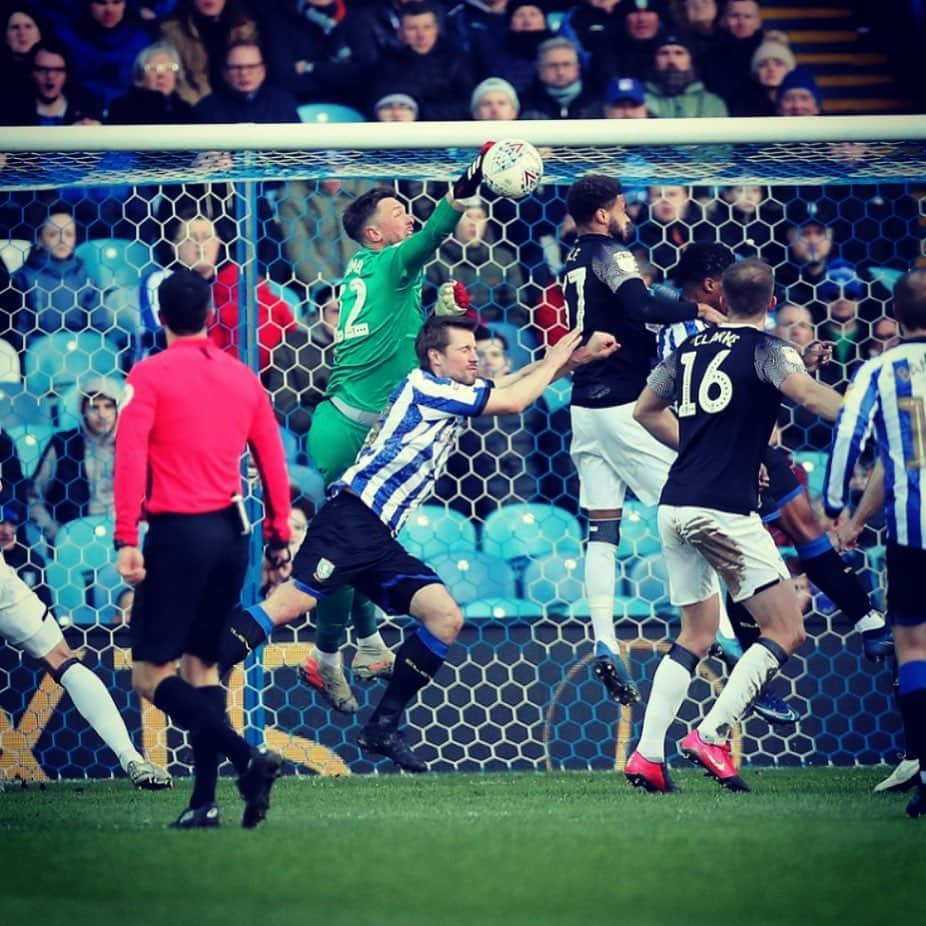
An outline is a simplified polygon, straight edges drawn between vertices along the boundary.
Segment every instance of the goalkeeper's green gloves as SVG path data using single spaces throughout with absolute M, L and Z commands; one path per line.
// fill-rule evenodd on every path
M 437 316 L 464 316 L 471 307 L 470 297 L 464 285 L 460 281 L 448 280 L 439 287 L 433 313 Z

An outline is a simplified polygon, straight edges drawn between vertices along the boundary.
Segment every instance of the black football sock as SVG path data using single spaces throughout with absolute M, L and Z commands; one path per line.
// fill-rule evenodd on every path
M 397 727 L 403 710 L 410 700 L 426 685 L 431 681 L 443 663 L 448 651 L 448 645 L 439 640 L 424 627 L 419 627 L 417 631 L 408 636 L 398 650 L 392 676 L 382 699 L 370 718 L 369 724 L 391 728 Z
M 194 786 L 189 806 L 194 809 L 215 802 L 218 771 L 221 758 L 209 736 L 200 731 L 189 736 L 193 753 L 194 773 Z M 226 691 L 223 686 L 205 686 L 198 689 L 208 702 L 216 715 L 225 721 Z
M 178 676 L 171 676 L 160 682 L 154 692 L 153 703 L 179 725 L 187 729 L 195 736 L 202 735 L 204 742 L 210 742 L 212 747 L 229 758 L 240 774 L 245 771 L 251 759 L 251 748 L 245 740 L 233 731 L 222 716 L 217 716 L 209 696 L 203 694 Z
M 816 540 L 796 547 L 801 564 L 811 582 L 834 602 L 853 625 L 872 610 L 872 604 L 854 570 L 843 561 L 833 548 L 828 536 L 824 535 Z
M 220 634 L 217 655 L 217 660 L 220 676 L 224 676 L 227 671 L 243 660 L 266 641 L 273 629 L 273 625 L 263 608 L 259 604 L 246 608 L 238 608 L 227 621 Z
M 921 776 L 926 770 L 926 661 L 913 661 L 899 667 L 899 702 L 904 729 L 907 758 L 919 759 Z
M 726 606 L 728 614 L 735 636 L 744 652 L 758 640 L 761 635 L 761 631 L 752 615 L 742 603 L 735 602 L 728 593 L 726 597 Z M 729 654 L 725 654 L 722 658 L 730 671 L 738 660 Z

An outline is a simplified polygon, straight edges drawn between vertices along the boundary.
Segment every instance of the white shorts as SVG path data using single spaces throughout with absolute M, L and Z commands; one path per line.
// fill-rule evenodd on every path
M 14 570 L 4 562 L 0 555 L 0 636 L 10 644 L 36 658 L 43 658 L 63 640 L 62 632 L 54 617 L 37 596 L 16 574 Z
M 669 469 L 676 458 L 676 453 L 658 441 L 633 418 L 633 402 L 625 405 L 596 409 L 572 406 L 571 411 L 572 437 L 570 452 L 579 476 L 580 488 L 580 506 L 587 510 L 613 509 L 622 507 L 627 486 L 646 505 L 656 505 L 668 476 Z
M 673 605 L 684 606 L 704 601 L 719 590 L 718 575 L 722 578 L 734 601 L 738 602 L 751 597 L 758 591 L 790 576 L 776 545 L 757 514 L 742 515 L 694 506 L 659 505 L 658 523 L 669 582 L 670 598 Z

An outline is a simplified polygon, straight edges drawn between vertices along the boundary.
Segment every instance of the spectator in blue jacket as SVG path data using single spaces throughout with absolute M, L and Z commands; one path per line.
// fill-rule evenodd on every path
M 138 53 L 152 42 L 152 35 L 143 23 L 128 12 L 126 0 L 83 0 L 80 17 L 73 32 L 65 32 L 62 37 L 73 54 L 76 80 L 99 101 L 105 114 L 111 103 L 132 85 L 132 68 Z
M 100 291 L 91 281 L 81 258 L 75 254 L 76 226 L 69 206 L 53 203 L 38 233 L 38 239 L 23 265 L 13 276 L 13 287 L 20 295 L 20 306 L 14 314 L 12 327 L 18 338 L 17 348 L 22 349 L 39 336 L 62 330 L 83 331 L 92 328 L 105 331 L 111 321 L 110 314 L 103 306 Z

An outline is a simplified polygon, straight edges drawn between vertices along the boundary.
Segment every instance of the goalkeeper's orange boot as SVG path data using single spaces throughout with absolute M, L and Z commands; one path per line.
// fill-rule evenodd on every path
M 624 768 L 625 777 L 635 787 L 641 787 L 651 793 L 677 793 L 681 791 L 671 779 L 665 762 L 655 762 L 647 759 L 638 751 L 634 751 Z
M 367 649 L 359 646 L 351 664 L 351 671 L 354 676 L 362 679 L 385 678 L 391 678 L 396 658 L 394 653 L 386 646 Z
M 751 790 L 738 774 L 732 759 L 732 751 L 730 743 L 712 744 L 704 741 L 696 729 L 690 732 L 680 743 L 680 750 L 689 760 L 702 766 L 710 777 L 714 778 L 721 786 L 729 790 L 747 792 Z
M 343 713 L 353 714 L 359 712 L 359 705 L 346 679 L 341 665 L 328 665 L 320 662 L 312 655 L 308 655 L 298 671 L 299 677 L 304 683 L 318 691 L 327 702 L 336 710 Z

